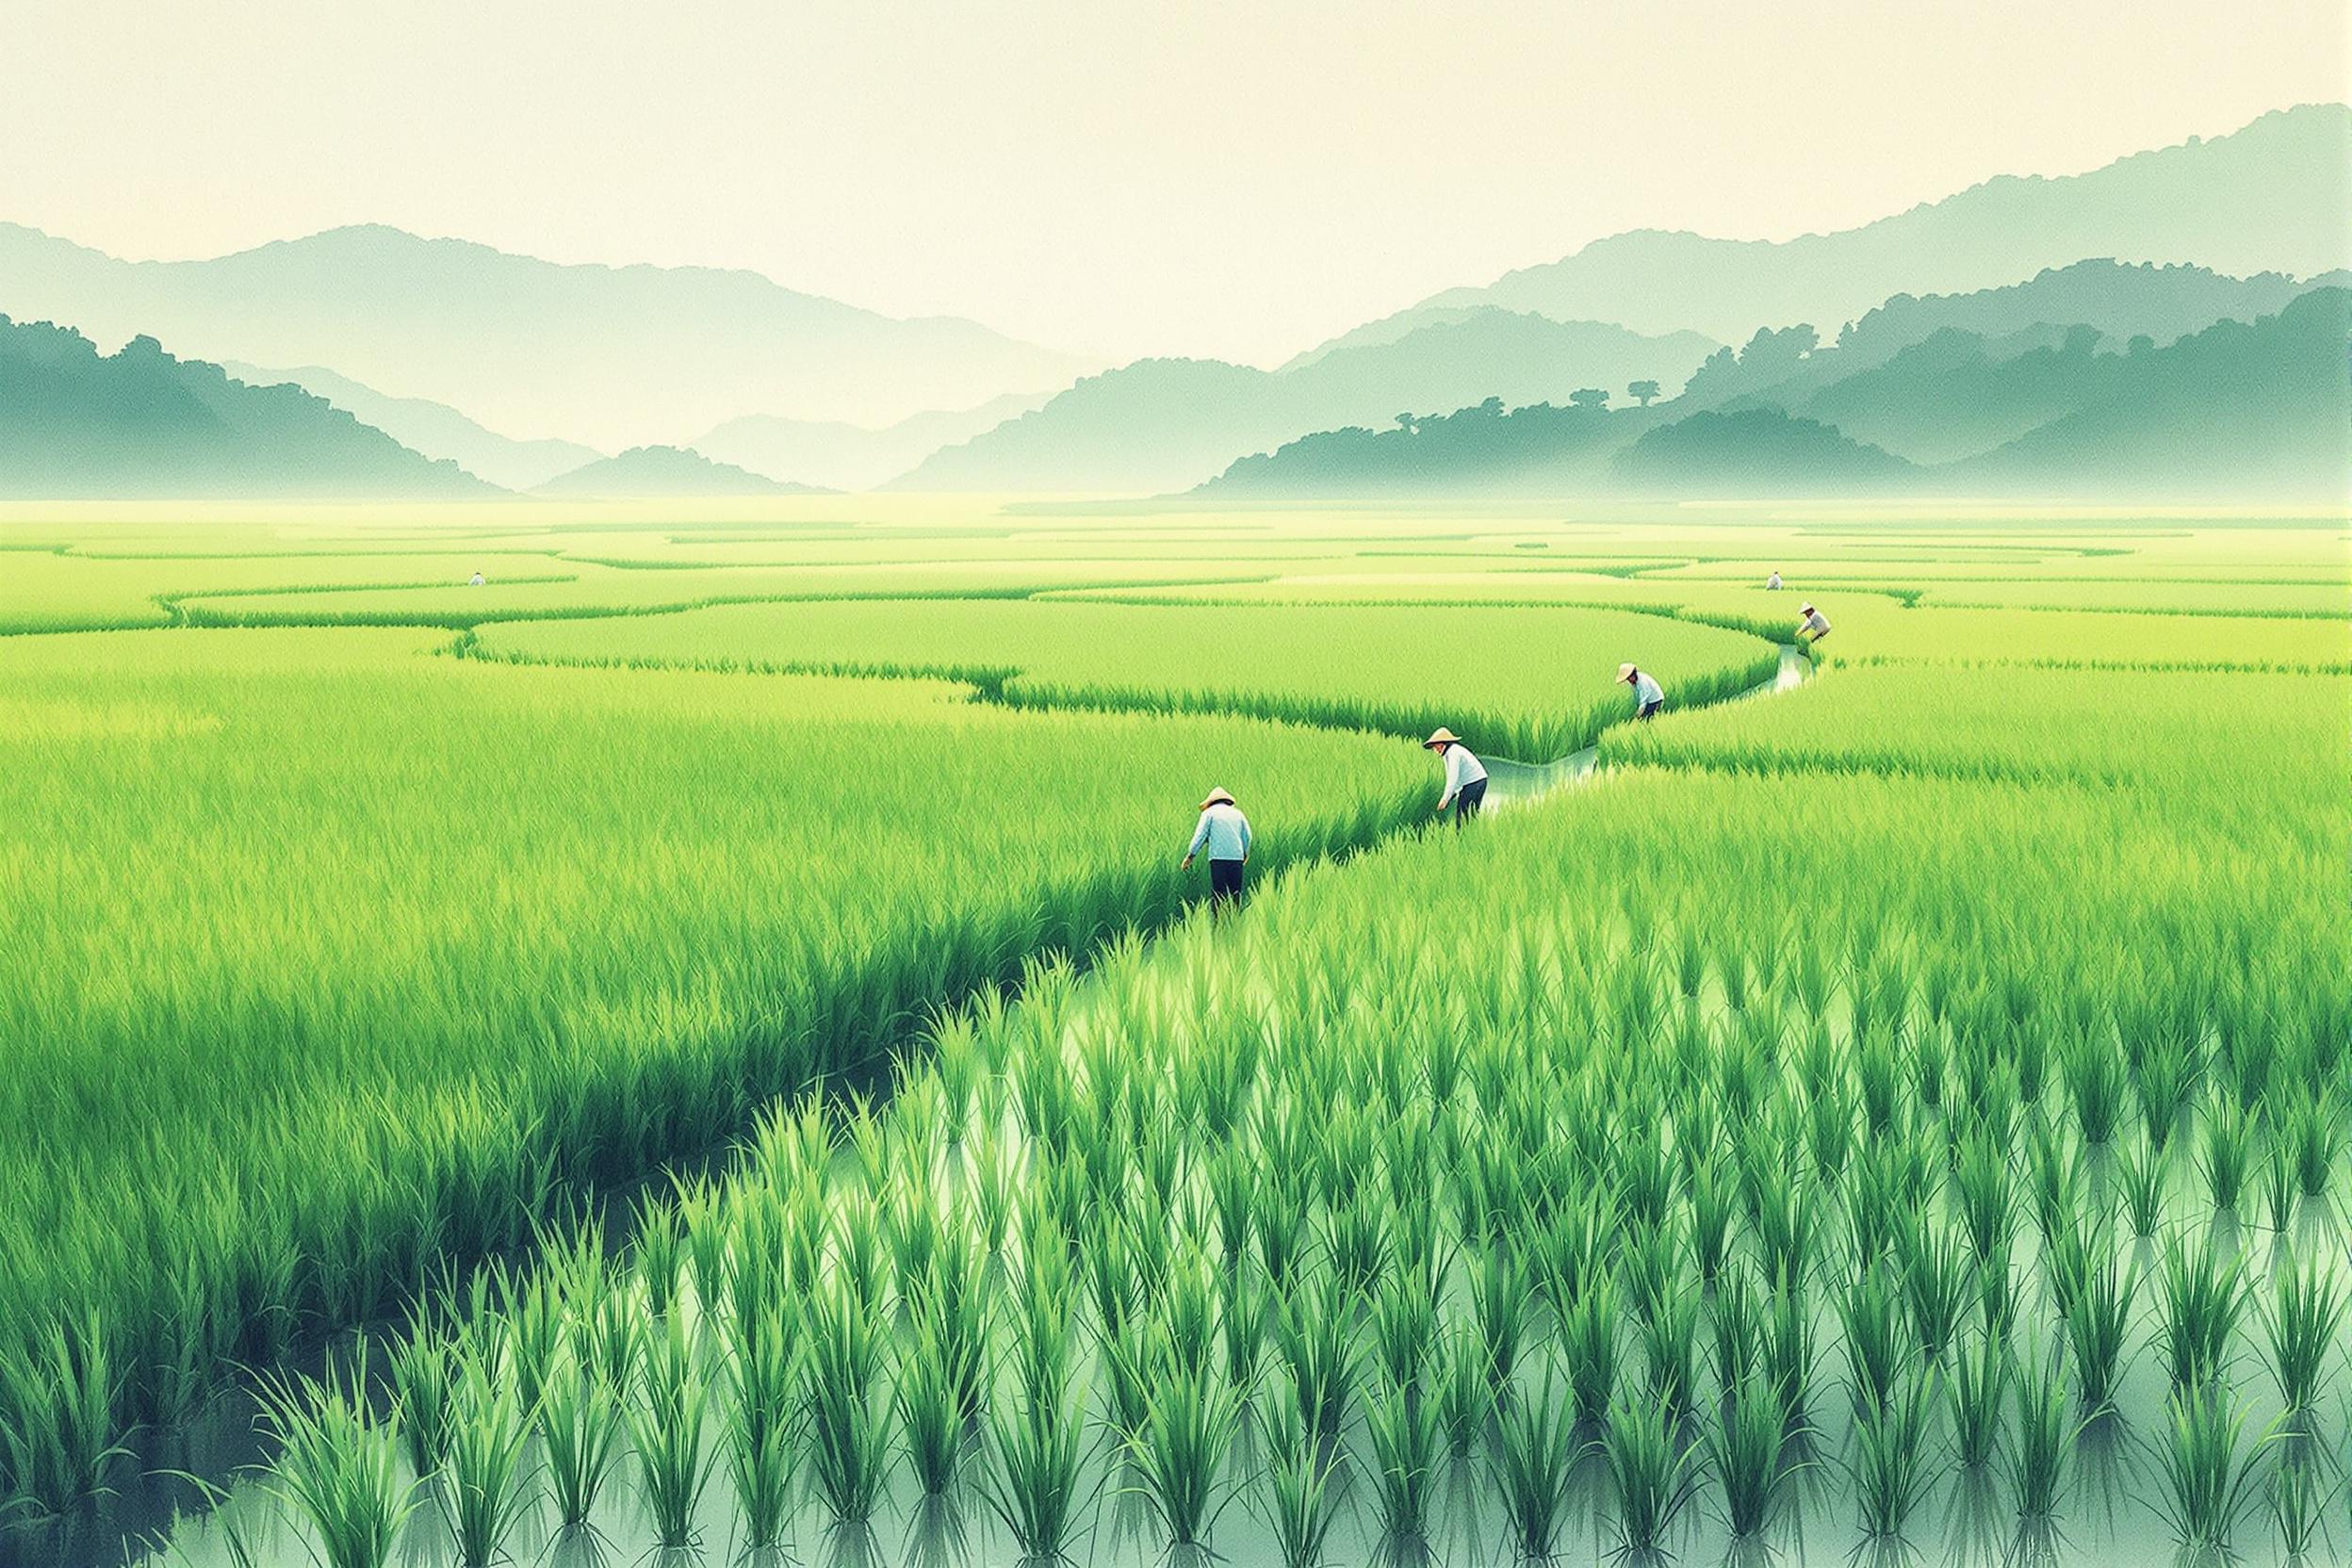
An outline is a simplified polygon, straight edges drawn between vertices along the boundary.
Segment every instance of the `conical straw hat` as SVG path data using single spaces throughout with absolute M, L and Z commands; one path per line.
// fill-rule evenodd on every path
M 1442 743 L 1460 743 L 1460 738 L 1448 728 L 1440 726 L 1424 743 L 1425 749 L 1434 748 Z
M 1200 809 L 1205 809 L 1212 806 L 1219 804 L 1234 804 L 1234 797 L 1227 791 L 1221 787 L 1213 789 L 1200 804 Z

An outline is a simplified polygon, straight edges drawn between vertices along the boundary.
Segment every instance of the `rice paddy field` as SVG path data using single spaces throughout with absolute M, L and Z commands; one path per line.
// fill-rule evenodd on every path
M 2326 1563 L 2352 1555 L 2351 820 L 2352 539 L 2334 518 L 1696 509 L 1565 517 L 1535 508 L 1176 514 L 831 497 L 733 509 L 94 510 L 0 516 L 0 1122 L 14 1130 L 0 1187 L 0 1561 L 80 1564 L 1095 1563 Z M 1250 900 L 1217 912 L 1176 863 L 1210 784 L 1239 795 L 1259 834 Z M 1494 757 L 1576 770 L 1501 770 L 1487 820 L 1433 831 L 1437 766 L 1412 743 L 1442 722 Z M 1668 712 L 1632 725 L 1620 661 L 1664 681 Z M 1805 599 L 1836 629 L 1776 681 Z

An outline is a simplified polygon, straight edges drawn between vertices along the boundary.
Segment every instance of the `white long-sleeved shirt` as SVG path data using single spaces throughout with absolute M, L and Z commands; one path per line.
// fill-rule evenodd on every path
M 1805 615 L 1804 622 L 1805 629 L 1819 634 L 1825 634 L 1831 629 L 1830 625 L 1824 616 L 1816 611 Z
M 1251 831 L 1246 816 L 1233 805 L 1220 804 L 1202 809 L 1186 857 L 1198 855 L 1205 845 L 1211 860 L 1239 860 L 1247 858 L 1251 843 Z
M 1447 745 L 1445 756 L 1446 769 L 1444 792 L 1440 802 L 1441 808 L 1451 802 L 1463 787 L 1485 779 L 1488 776 L 1483 764 L 1464 746 L 1458 743 Z
M 1662 702 L 1664 694 L 1660 685 L 1647 672 L 1637 670 L 1634 675 L 1634 692 L 1637 710 L 1653 702 Z

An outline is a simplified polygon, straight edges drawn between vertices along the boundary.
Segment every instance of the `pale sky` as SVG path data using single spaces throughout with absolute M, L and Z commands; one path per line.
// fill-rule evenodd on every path
M 1592 0 L 1471 4 L 1413 0 L 1206 0 L 1150 6 L 1109 0 L 0 0 L 0 216 L 133 258 L 195 257 L 367 220 L 564 260 L 737 266 L 890 314 L 965 314 L 1023 337 L 1112 356 L 1195 352 L 1266 363 L 1444 287 L 1479 284 L 1629 226 L 1686 227 L 1730 237 L 1776 237 L 1861 222 L 2001 172 L 2076 173 L 2128 152 L 2230 130 L 2271 107 L 2351 95 L 2344 0 Z

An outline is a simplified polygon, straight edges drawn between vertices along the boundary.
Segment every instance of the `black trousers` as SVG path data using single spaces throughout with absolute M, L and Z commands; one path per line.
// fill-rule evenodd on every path
M 1488 780 L 1481 778 L 1465 785 L 1457 792 L 1454 805 L 1454 824 L 1458 827 L 1469 818 L 1478 815 L 1487 788 Z
M 1662 699 L 1643 704 L 1639 709 L 1636 717 L 1641 720 L 1648 720 L 1654 718 L 1662 707 Z
M 1238 859 L 1212 858 L 1208 863 L 1213 900 L 1222 903 L 1239 900 L 1243 890 L 1245 875 L 1245 862 Z

